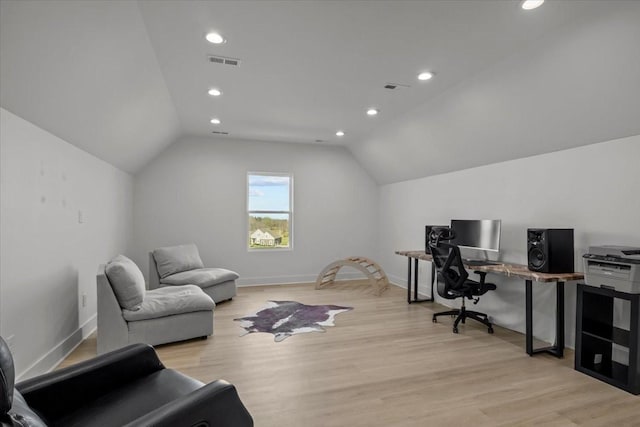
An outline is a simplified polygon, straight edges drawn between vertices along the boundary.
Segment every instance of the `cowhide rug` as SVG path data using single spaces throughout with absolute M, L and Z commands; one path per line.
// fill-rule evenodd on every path
M 334 305 L 307 305 L 293 301 L 268 301 L 266 306 L 255 313 L 233 320 L 241 322 L 240 326 L 247 332 L 241 336 L 257 332 L 264 332 L 274 334 L 274 341 L 280 342 L 292 335 L 310 332 L 325 332 L 325 326 L 334 326 L 334 319 L 336 315 L 353 309 L 353 307 L 345 307 Z

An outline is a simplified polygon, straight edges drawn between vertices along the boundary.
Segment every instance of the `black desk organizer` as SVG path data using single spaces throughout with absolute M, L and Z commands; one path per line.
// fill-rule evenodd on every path
M 586 374 L 636 395 L 640 394 L 640 361 L 638 349 L 640 333 L 640 319 L 639 315 L 640 299 L 640 294 L 630 294 L 609 289 L 593 287 L 578 283 L 577 292 L 576 324 L 575 369 Z M 628 300 L 630 307 L 630 321 L 627 329 L 614 326 L 614 299 Z M 614 344 L 628 351 L 628 363 L 614 360 L 613 355 Z

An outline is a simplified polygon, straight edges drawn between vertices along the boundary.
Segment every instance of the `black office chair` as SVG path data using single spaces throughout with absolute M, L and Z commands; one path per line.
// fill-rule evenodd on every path
M 494 332 L 487 315 L 476 311 L 466 310 L 465 299 L 472 299 L 475 305 L 479 300 L 479 296 L 490 290 L 496 290 L 496 285 L 489 283 L 485 283 L 486 272 L 474 271 L 481 276 L 479 282 L 468 279 L 468 274 L 464 267 L 459 248 L 455 245 L 445 242 L 456 237 L 450 228 L 434 228 L 431 234 L 429 244 L 438 276 L 437 291 L 440 296 L 447 299 L 463 298 L 461 308 L 433 314 L 433 322 L 437 323 L 437 317 L 446 315 L 457 316 L 453 326 L 453 332 L 458 334 L 458 326 L 459 322 L 465 323 L 466 319 L 470 318 L 486 325 L 490 334 Z

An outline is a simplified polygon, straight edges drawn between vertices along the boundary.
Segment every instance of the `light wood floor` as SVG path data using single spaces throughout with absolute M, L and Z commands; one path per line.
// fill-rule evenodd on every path
M 429 303 L 407 305 L 405 291 L 392 285 L 381 297 L 376 297 L 369 286 L 350 282 L 318 291 L 310 284 L 239 288 L 239 294 L 233 301 L 219 304 L 215 312 L 215 335 L 206 340 L 195 340 L 157 347 L 157 351 L 165 365 L 206 382 L 223 377 L 235 385 L 244 403 L 254 418 L 255 426 L 443 426 L 468 424 L 473 426 L 528 425 L 592 425 L 603 426 L 640 425 L 640 398 L 608 385 L 574 370 L 571 350 L 562 361 L 546 354 L 530 357 L 524 352 L 524 335 L 495 326 L 495 335 L 489 335 L 484 327 L 470 320 L 457 335 L 451 332 L 452 319 L 444 318 L 437 325 L 431 322 L 432 311 L 442 311 L 443 307 Z M 332 304 L 354 306 L 355 310 L 337 315 L 335 327 L 328 328 L 326 333 L 310 333 L 292 336 L 277 344 L 270 334 L 252 334 L 240 337 L 243 331 L 232 319 L 260 309 L 267 300 L 293 300 L 308 304 Z M 96 341 L 93 335 L 83 343 L 63 362 L 62 367 L 94 356 Z

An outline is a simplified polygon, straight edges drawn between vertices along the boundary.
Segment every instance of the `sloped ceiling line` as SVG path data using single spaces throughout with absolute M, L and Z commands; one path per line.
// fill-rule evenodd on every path
M 229 2 L 176 1 L 1 1 L 0 6 L 0 106 L 127 172 L 135 173 L 171 143 L 184 135 L 215 137 L 211 131 L 229 132 L 231 138 L 313 144 L 318 140 L 346 146 L 380 185 L 608 140 L 639 133 L 640 100 L 638 40 L 640 3 L 614 0 L 585 2 L 553 1 L 528 14 L 518 9 L 517 2 L 494 1 L 436 2 L 395 1 L 287 2 L 257 1 Z M 216 67 L 205 59 L 211 54 L 244 59 L 240 67 Z M 204 41 L 205 32 L 215 29 L 227 35 L 228 43 L 216 47 Z M 411 87 L 398 92 L 382 88 L 388 81 L 409 82 Z M 430 82 L 418 82 L 415 75 L 426 68 L 437 72 Z M 205 93 L 214 84 L 225 92 L 219 99 Z M 370 105 L 382 111 L 375 119 L 363 114 Z M 216 127 L 208 121 L 215 115 L 223 122 Z M 334 136 L 338 128 L 347 131 L 344 138 Z

